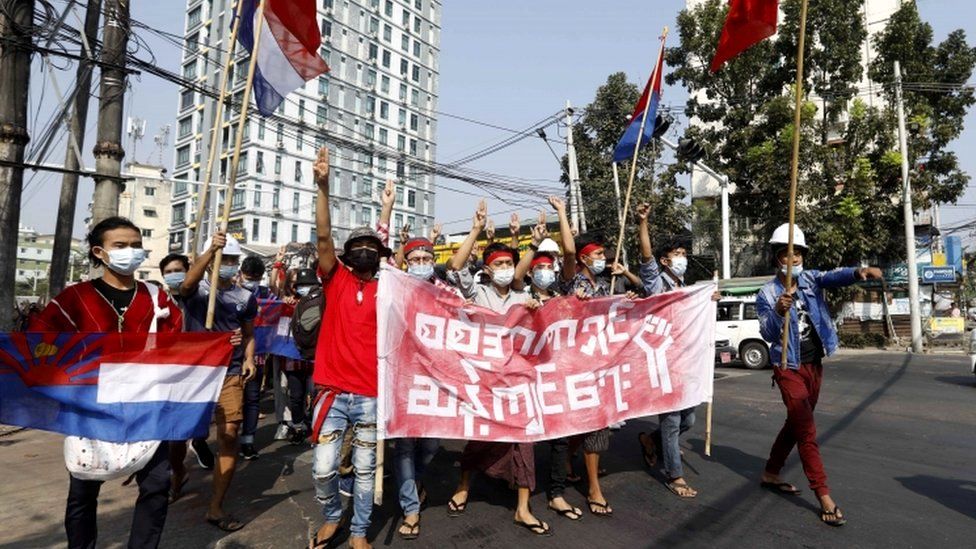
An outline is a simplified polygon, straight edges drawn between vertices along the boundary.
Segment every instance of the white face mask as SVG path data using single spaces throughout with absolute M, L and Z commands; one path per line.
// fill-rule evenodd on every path
M 492 279 L 495 284 L 500 287 L 507 287 L 513 283 L 515 271 L 513 267 L 505 269 L 493 271 Z
M 423 280 L 428 280 L 434 276 L 434 266 L 431 264 L 420 264 L 418 265 L 410 265 L 407 272 L 411 275 Z
M 114 272 L 121 275 L 130 276 L 138 269 L 145 260 L 148 254 L 145 249 L 128 247 L 119 249 L 106 250 L 109 256 L 109 260 L 106 266 Z
M 682 278 L 685 273 L 687 269 L 688 262 L 687 257 L 679 256 L 671 258 L 670 263 L 670 269 L 675 276 Z
M 803 271 L 803 265 L 794 265 L 792 268 L 792 278 L 795 279 L 800 276 Z M 780 265 L 780 271 L 783 275 L 787 274 L 788 267 L 785 265 Z
M 544 289 L 548 288 L 555 282 L 556 274 L 554 270 L 546 269 L 539 269 L 533 272 L 533 281 L 537 287 Z
M 605 269 L 606 265 L 606 259 L 596 259 L 598 260 L 593 260 L 592 264 L 588 267 L 593 275 L 598 275 L 602 273 Z
M 313 288 L 310 286 L 300 286 L 295 289 L 296 294 L 302 297 L 307 296 Z

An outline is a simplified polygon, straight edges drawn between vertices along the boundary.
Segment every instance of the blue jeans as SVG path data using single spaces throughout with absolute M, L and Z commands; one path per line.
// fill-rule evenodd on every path
M 399 500 L 401 508 L 405 516 L 420 514 L 420 503 L 417 485 L 417 481 L 422 478 L 425 470 L 439 449 L 440 444 L 438 439 L 418 438 L 403 438 L 396 439 L 394 449 L 396 478 L 399 488 Z
M 665 472 L 669 479 L 683 477 L 683 470 L 679 445 L 679 436 L 691 428 L 695 421 L 695 406 L 684 410 L 662 414 L 659 415 L 659 429 L 653 433 L 654 440 L 661 455 Z
M 369 527 L 373 503 L 376 456 L 376 398 L 340 392 L 336 398 L 323 423 L 314 452 L 312 472 L 316 500 L 322 505 L 326 523 L 335 524 L 340 522 L 343 510 L 338 491 L 338 472 L 341 460 L 340 453 L 346 429 L 353 429 L 352 458 L 356 476 L 353 493 L 353 515 L 350 528 L 353 537 L 365 537 Z M 314 412 L 313 425 L 320 412 L 319 405 Z
M 240 442 L 243 444 L 253 444 L 258 422 L 259 416 L 260 390 L 263 379 L 264 367 L 260 365 L 257 369 L 256 375 L 249 381 L 245 384 L 243 409 L 244 417 Z

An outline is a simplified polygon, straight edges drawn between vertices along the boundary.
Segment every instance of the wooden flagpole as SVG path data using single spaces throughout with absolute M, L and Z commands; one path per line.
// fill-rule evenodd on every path
M 619 231 L 614 259 L 614 263 L 618 263 L 621 255 L 624 240 L 625 226 L 624 221 L 629 210 L 633 184 L 635 179 L 638 158 L 648 114 L 654 91 L 654 82 L 657 78 L 657 74 L 659 63 L 657 62 L 663 54 L 664 43 L 669 31 L 668 27 L 665 26 L 661 38 L 661 45 L 659 51 L 659 56 L 655 63 L 650 79 L 651 87 L 644 109 L 631 164 L 623 210 L 621 210 L 621 214 Z M 616 275 L 611 276 L 611 293 L 613 293 L 615 283 Z
M 785 291 L 792 293 L 792 286 L 793 280 L 792 273 L 796 201 L 798 181 L 798 170 L 801 128 L 801 110 L 803 94 L 803 80 L 806 25 L 808 1 L 802 0 L 801 6 L 797 58 L 797 69 L 795 89 L 795 104 L 791 168 L 791 176 L 789 200 L 788 229 L 787 263 Z M 779 367 L 783 369 L 787 368 L 788 358 L 789 332 L 791 314 L 788 310 L 783 326 L 782 339 L 782 355 Z
M 705 455 L 711 458 L 712 426 L 714 392 L 714 374 L 713 372 L 711 381 L 713 386 L 711 398 L 707 403 L 706 408 L 705 442 Z M 719 279 L 719 273 L 716 269 L 713 274 L 713 282 L 715 282 L 717 291 Z
M 255 16 L 254 37 L 246 83 L 242 100 L 241 110 L 236 133 L 232 160 L 229 170 L 229 175 L 224 198 L 224 204 L 220 226 L 220 232 L 226 232 L 227 228 L 238 170 L 244 130 L 248 122 L 247 115 L 249 109 L 251 92 L 257 61 L 258 51 L 261 39 L 263 16 L 266 0 L 260 0 Z M 211 274 L 209 299 L 205 329 L 212 329 L 219 281 L 219 270 L 222 259 L 222 249 L 218 249 L 215 254 L 211 268 Z
M 195 228 L 189 255 L 191 261 L 196 257 L 199 247 L 201 230 L 205 213 L 214 164 L 218 148 L 222 125 L 223 109 L 229 81 L 229 76 L 235 63 L 235 58 L 237 39 L 244 4 L 243 0 L 238 0 L 236 16 L 231 33 L 227 59 L 221 81 L 219 97 L 217 102 L 214 121 L 211 125 L 212 133 L 207 163 L 205 168 L 203 182 L 198 191 L 198 198 L 199 204 Z

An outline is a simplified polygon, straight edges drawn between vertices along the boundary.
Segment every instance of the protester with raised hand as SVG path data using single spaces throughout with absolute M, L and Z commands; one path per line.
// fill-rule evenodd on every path
M 310 541 L 310 547 L 323 547 L 337 537 L 343 513 L 338 491 L 338 477 L 342 441 L 347 430 L 352 430 L 352 459 L 355 471 L 350 545 L 355 548 L 370 547 L 366 538 L 372 511 L 376 461 L 377 331 L 377 276 L 381 260 L 392 255 L 375 230 L 365 227 L 354 230 L 343 246 L 341 261 L 337 256 L 333 239 L 329 189 L 329 151 L 322 147 L 313 169 L 317 188 L 316 221 L 319 268 L 325 294 L 325 308 L 320 332 L 328 336 L 318 338 L 313 376 L 318 392 L 314 404 L 311 439 L 315 445 L 312 472 L 317 501 L 322 505 L 325 522 Z
M 237 240 L 218 231 L 204 245 L 206 250 L 196 258 L 179 290 L 186 315 L 186 331 L 205 331 L 211 290 L 217 292 L 213 320 L 213 330 L 231 332 L 240 330 L 243 342 L 235 347 L 215 410 L 215 422 L 217 427 L 218 457 L 213 477 L 213 494 L 205 517 L 207 522 L 225 531 L 235 531 L 245 526 L 243 522 L 225 513 L 223 504 L 236 468 L 240 430 L 243 419 L 244 386 L 256 373 L 254 358 L 255 342 L 253 337 L 254 321 L 258 313 L 257 300 L 251 292 L 235 284 L 234 279 L 238 274 L 242 251 Z M 218 287 L 214 290 L 210 285 L 210 273 L 213 268 L 218 268 Z M 222 250 L 221 265 L 211 266 L 218 250 Z
M 28 332 L 104 332 L 149 333 L 154 324 L 158 332 L 178 332 L 182 330 L 182 316 L 180 310 L 165 292 L 160 292 L 152 286 L 136 281 L 134 274 L 147 257 L 140 229 L 125 217 L 109 217 L 96 224 L 87 235 L 89 261 L 96 267 L 104 267 L 101 277 L 64 288 L 29 324 Z M 139 491 L 133 514 L 128 543 L 128 547 L 153 548 L 158 546 L 167 516 L 170 482 L 170 472 L 167 443 L 160 443 L 147 464 L 136 475 Z M 71 475 L 64 519 L 68 548 L 95 548 L 97 540 L 97 509 L 99 493 L 103 481 L 78 479 Z
M 552 534 L 549 525 L 534 516 L 529 507 L 529 498 L 535 486 L 534 453 L 532 444 L 469 441 L 465 447 L 460 460 L 462 472 L 459 483 L 448 504 L 448 515 L 459 517 L 467 508 L 472 473 L 479 471 L 494 478 L 502 479 L 517 490 L 517 503 L 514 518 L 515 524 L 526 528 L 534 534 L 547 536 Z M 448 280 L 460 289 L 461 293 L 475 304 L 503 314 L 513 307 L 523 305 L 531 309 L 537 309 L 540 305 L 525 291 L 513 288 L 517 251 L 501 243 L 492 243 L 484 249 L 484 268 L 491 280 L 486 284 L 475 282 L 470 271 L 465 268 L 466 261 L 488 220 L 486 202 L 482 199 L 475 213 L 471 231 L 448 263 Z

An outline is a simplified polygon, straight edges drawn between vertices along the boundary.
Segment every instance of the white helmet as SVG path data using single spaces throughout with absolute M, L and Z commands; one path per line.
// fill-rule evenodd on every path
M 789 237 L 789 224 L 785 223 L 776 228 L 772 236 L 769 241 L 769 244 L 774 247 L 783 246 L 787 246 Z M 794 246 L 806 249 L 808 248 L 805 241 L 805 237 L 803 232 L 798 226 L 794 225 Z
M 242 255 L 242 250 L 239 241 L 231 235 L 226 235 L 226 242 L 221 253 L 226 256 L 238 256 Z M 205 243 L 203 249 L 206 250 L 210 248 L 212 244 L 212 237 L 209 237 Z
M 556 255 L 560 254 L 560 249 L 558 245 L 555 241 L 550 238 L 547 238 L 542 241 L 538 247 L 538 251 L 542 253 L 551 253 Z

